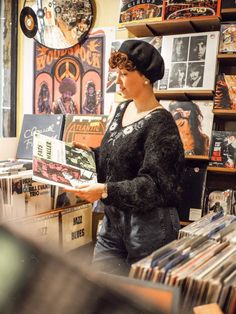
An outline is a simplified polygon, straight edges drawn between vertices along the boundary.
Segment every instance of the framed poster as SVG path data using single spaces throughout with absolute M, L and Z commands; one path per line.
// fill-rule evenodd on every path
M 37 114 L 47 114 L 51 113 L 60 114 L 102 114 L 104 110 L 104 62 L 105 34 L 101 29 L 89 35 L 88 39 L 84 42 L 82 46 L 78 44 L 71 48 L 58 50 L 47 48 L 35 41 L 34 60 L 34 91 L 33 112 Z

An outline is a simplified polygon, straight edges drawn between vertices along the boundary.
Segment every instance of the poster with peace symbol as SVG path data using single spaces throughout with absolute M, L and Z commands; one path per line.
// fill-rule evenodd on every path
M 34 89 L 33 112 L 36 114 L 92 114 L 102 114 L 104 110 L 104 55 L 105 33 L 101 30 L 97 30 L 88 36 L 88 38 L 81 46 L 78 44 L 70 48 L 58 50 L 48 48 L 36 42 L 34 49 Z

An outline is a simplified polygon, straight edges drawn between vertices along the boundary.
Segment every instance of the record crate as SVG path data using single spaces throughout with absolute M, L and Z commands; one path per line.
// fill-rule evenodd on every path
M 60 211 L 61 234 L 61 238 L 62 250 L 66 252 L 76 249 L 92 241 L 92 204 L 88 203 L 84 204 L 71 207 L 67 207 Z

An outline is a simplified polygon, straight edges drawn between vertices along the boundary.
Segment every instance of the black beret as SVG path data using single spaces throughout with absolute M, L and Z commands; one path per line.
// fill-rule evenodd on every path
M 153 83 L 158 80 L 162 79 L 164 72 L 164 61 L 162 57 L 156 48 L 147 42 L 141 40 L 131 39 L 123 42 L 118 50 L 120 52 L 127 54 L 128 58 L 133 62 L 136 67 L 136 69 L 140 72 Z

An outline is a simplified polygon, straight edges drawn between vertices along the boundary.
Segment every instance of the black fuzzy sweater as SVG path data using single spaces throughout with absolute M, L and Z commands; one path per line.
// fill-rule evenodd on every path
M 119 105 L 112 121 L 103 139 L 97 158 L 98 182 L 107 182 L 108 186 L 108 198 L 104 200 L 105 204 L 114 206 L 118 210 L 125 211 L 140 212 L 157 210 L 158 207 L 177 207 L 180 195 L 180 185 L 184 162 L 184 152 L 183 147 L 176 124 L 171 115 L 167 110 L 158 108 L 139 120 L 125 127 L 122 127 L 122 117 L 129 103 L 128 101 Z

